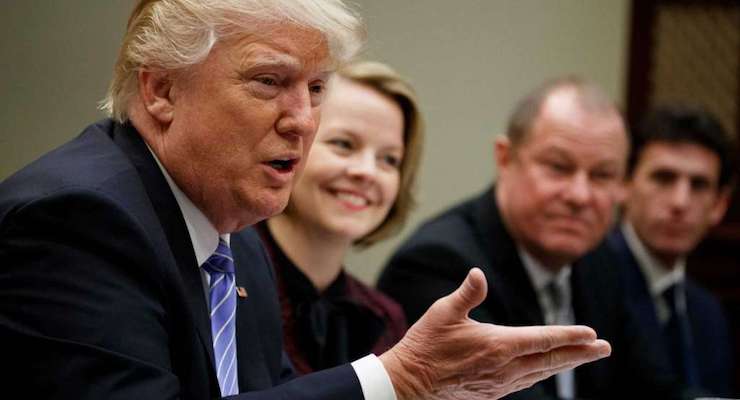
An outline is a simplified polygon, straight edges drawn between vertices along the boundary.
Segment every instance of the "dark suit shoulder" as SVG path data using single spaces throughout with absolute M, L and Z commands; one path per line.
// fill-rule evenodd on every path
M 42 193 L 69 186 L 98 187 L 122 170 L 133 168 L 121 151 L 113 143 L 110 136 L 113 129 L 113 123 L 107 119 L 87 127 L 78 137 L 43 155 L 6 179 L 3 183 L 2 188 L 12 187 L 19 196 Z
M 712 341 L 714 346 L 729 348 L 729 329 L 724 310 L 718 298 L 708 290 L 691 279 L 686 278 L 686 282 L 687 304 L 690 317 L 695 325 L 703 331 L 701 335 L 711 335 L 715 338 Z
M 690 302 L 694 302 L 702 308 L 716 312 L 722 313 L 722 307 L 717 297 L 708 290 L 693 280 L 686 278 L 686 285 L 687 295 Z
M 57 199 L 65 199 L 69 201 L 69 214 L 75 211 L 86 212 L 73 198 L 80 197 L 82 202 L 94 200 L 115 203 L 114 208 L 131 209 L 147 208 L 149 201 L 136 170 L 130 161 L 112 141 L 109 135 L 113 124 L 109 121 L 102 121 L 88 127 L 80 136 L 41 157 L 11 176 L 0 184 L 0 221 L 26 205 L 45 200 L 53 202 Z
M 474 208 L 476 199 L 469 199 L 444 211 L 433 217 L 424 223 L 412 234 L 404 247 L 412 246 L 417 244 L 434 243 L 454 245 L 465 240 L 465 236 L 472 235 L 472 224 Z M 454 232 L 455 235 L 449 234 Z
M 481 198 L 474 198 L 465 201 L 443 212 L 422 225 L 411 236 L 394 254 L 382 272 L 378 282 L 378 288 L 402 305 L 410 323 L 419 318 L 433 302 L 440 297 L 453 291 L 464 279 L 470 268 L 481 263 L 484 257 L 477 235 L 475 213 Z
M 135 371 L 149 378 L 127 388 L 125 392 L 133 397 L 140 397 L 150 390 L 161 394 L 163 398 L 174 397 L 179 390 L 169 349 L 161 344 L 169 342 L 169 329 L 173 321 L 169 318 L 168 305 L 184 301 L 165 295 L 165 271 L 167 267 L 142 222 L 147 218 L 144 214 L 136 214 L 119 199 L 87 185 L 65 185 L 50 192 L 30 190 L 11 202 L 3 189 L 0 202 L 0 256 L 4 261 L 0 276 L 4 301 L 0 307 L 0 346 L 4 355 L 14 366 L 13 379 L 20 384 L 33 385 L 39 397 L 63 387 L 62 393 L 76 393 L 77 398 L 111 398 L 105 387 L 116 379 L 114 371 Z M 88 387 L 89 397 L 83 397 L 74 391 Z M 33 307 L 17 308 L 16 304 L 33 304 Z M 26 349 L 22 355 L 16 351 L 21 348 Z M 62 378 L 58 371 L 66 371 Z
M 579 268 L 587 269 L 601 276 L 601 279 L 609 281 L 616 279 L 623 284 L 622 271 L 622 265 L 617 254 L 607 241 L 602 241 L 592 250 L 587 253 L 576 262 Z
M 427 264 L 432 266 L 443 263 L 450 268 L 458 267 L 466 271 L 473 265 L 486 264 L 488 260 L 481 243 L 482 239 L 481 230 L 487 229 L 479 216 L 481 207 L 487 206 L 490 199 L 487 194 L 467 199 L 460 203 L 442 212 L 421 225 L 397 251 L 394 255 L 389 265 L 393 265 L 395 259 L 423 257 Z

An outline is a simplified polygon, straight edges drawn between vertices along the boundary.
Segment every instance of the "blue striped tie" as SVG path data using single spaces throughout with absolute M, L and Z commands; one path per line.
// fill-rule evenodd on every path
M 235 323 L 236 299 L 234 264 L 230 248 L 224 240 L 220 238 L 218 246 L 214 253 L 202 266 L 210 275 L 209 297 L 210 305 L 210 317 L 216 370 L 222 396 L 238 394 Z

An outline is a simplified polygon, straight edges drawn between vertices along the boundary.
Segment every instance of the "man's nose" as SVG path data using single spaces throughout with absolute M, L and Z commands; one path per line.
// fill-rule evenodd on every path
M 671 205 L 673 209 L 680 210 L 685 209 L 689 205 L 691 196 L 691 189 L 690 182 L 686 179 L 681 179 L 674 185 L 671 191 L 670 196 Z
M 305 138 L 310 137 L 315 133 L 318 123 L 318 112 L 312 104 L 310 91 L 306 88 L 294 88 L 281 99 L 281 115 L 276 125 L 277 132 L 284 135 L 293 135 Z
M 565 197 L 568 202 L 576 206 L 583 206 L 590 200 L 592 193 L 592 189 L 588 174 L 584 171 L 576 172 L 569 181 L 565 190 Z

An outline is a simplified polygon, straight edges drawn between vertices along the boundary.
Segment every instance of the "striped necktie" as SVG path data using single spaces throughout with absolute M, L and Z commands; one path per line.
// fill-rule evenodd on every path
M 236 299 L 234 263 L 230 248 L 223 239 L 219 239 L 219 244 L 215 251 L 201 267 L 210 274 L 209 296 L 210 316 L 215 362 L 216 370 L 222 396 L 238 394 L 235 323 Z

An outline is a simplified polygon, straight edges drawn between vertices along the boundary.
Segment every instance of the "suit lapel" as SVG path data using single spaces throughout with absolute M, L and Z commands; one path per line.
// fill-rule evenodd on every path
M 199 268 L 185 222 L 179 207 L 162 173 L 150 152 L 134 127 L 129 124 L 122 125 L 116 124 L 114 135 L 114 140 L 135 166 L 142 180 L 166 237 L 167 246 L 161 249 L 169 248 L 176 263 L 186 291 L 191 294 L 195 293 L 199 294 L 185 296 L 192 315 L 196 330 L 210 361 L 211 378 L 216 379 L 215 370 L 213 363 L 214 358 L 209 315 Z
M 255 298 L 249 296 L 260 291 L 254 286 L 256 281 L 262 281 L 252 276 L 255 261 L 262 258 L 249 244 L 249 239 L 242 233 L 236 233 L 231 235 L 231 246 L 236 268 L 236 285 L 244 290 L 246 297 L 238 296 L 237 301 L 236 326 L 237 334 L 237 353 L 240 389 L 270 387 L 271 381 L 270 372 L 266 369 L 267 363 L 262 349 L 259 331 L 258 310 L 255 310 Z
M 495 294 L 496 301 L 506 309 L 506 323 L 512 325 L 544 325 L 544 316 L 539 304 L 535 290 L 524 268 L 514 241 L 507 231 L 499 212 L 493 188 L 482 195 L 477 202 L 476 209 L 477 218 L 473 221 L 483 247 L 487 252 L 486 258 L 490 261 L 488 268 L 484 267 L 488 280 L 490 293 L 489 300 Z M 496 266 L 494 271 L 491 266 Z
M 628 302 L 632 307 L 641 326 L 648 327 L 656 332 L 660 332 L 661 328 L 658 321 L 654 303 L 648 287 L 647 282 L 637 261 L 630 249 L 620 229 L 616 228 L 608 237 L 608 243 L 618 256 L 628 296 Z

